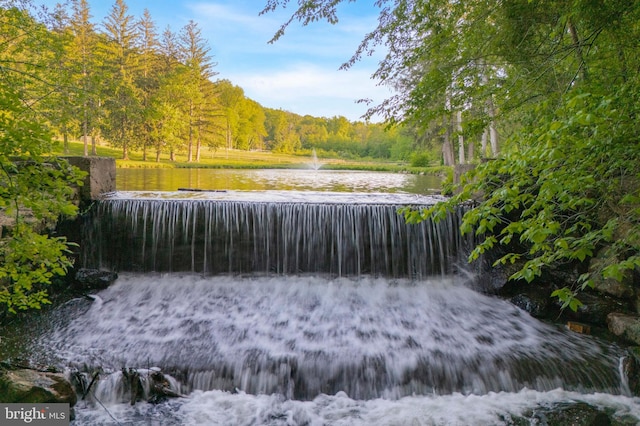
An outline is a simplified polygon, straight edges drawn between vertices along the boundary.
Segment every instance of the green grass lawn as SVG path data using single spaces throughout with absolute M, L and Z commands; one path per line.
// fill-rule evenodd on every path
M 186 153 L 177 153 L 175 163 L 169 160 L 168 154 L 163 154 L 159 162 L 155 162 L 155 152 L 147 152 L 147 161 L 143 161 L 143 153 L 139 151 L 129 151 L 129 160 L 122 160 L 122 150 L 100 145 L 96 147 L 97 155 L 115 158 L 117 168 L 221 168 L 256 169 L 308 168 L 311 161 L 311 156 L 276 153 L 265 151 L 226 150 L 222 149 L 214 150 L 207 147 L 202 147 L 200 162 L 188 162 Z M 438 167 L 413 167 L 403 163 L 368 160 L 357 161 L 332 158 L 320 158 L 323 169 L 344 170 L 360 170 L 415 173 L 424 173 L 437 175 L 446 174 L 448 168 Z M 84 146 L 82 142 L 70 142 L 68 153 L 63 152 L 62 142 L 56 142 L 52 154 L 63 156 L 82 156 L 84 152 Z

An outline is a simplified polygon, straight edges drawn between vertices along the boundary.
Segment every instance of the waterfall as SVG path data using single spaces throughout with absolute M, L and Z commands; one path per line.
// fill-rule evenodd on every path
M 84 241 L 89 241 L 82 257 L 84 266 L 136 272 L 195 272 L 209 274 L 232 273 L 274 273 L 278 274 L 325 273 L 336 276 L 356 276 L 364 274 L 389 277 L 422 277 L 451 273 L 463 260 L 470 242 L 459 234 L 460 211 L 437 223 L 430 221 L 408 225 L 397 211 L 399 206 L 392 204 L 285 202 L 267 202 L 167 199 L 111 199 L 100 202 L 93 211 Z
M 313 195 L 291 192 L 258 196 L 228 192 L 176 194 L 117 194 L 97 203 L 85 217 L 81 261 L 85 267 L 118 270 L 120 278 L 89 300 L 81 297 L 64 305 L 45 321 L 51 329 L 38 340 L 42 353 L 52 354 L 87 390 L 89 378 L 99 376 L 80 413 L 82 426 L 115 420 L 133 423 L 159 416 L 162 424 L 248 424 L 243 417 L 258 414 L 257 424 L 380 424 L 380 418 L 394 419 L 383 424 L 413 424 L 416 418 L 443 419 L 432 424 L 503 424 L 510 412 L 522 413 L 548 401 L 562 401 L 586 394 L 603 395 L 622 412 L 635 403 L 624 399 L 629 387 L 619 376 L 621 350 L 591 336 L 579 335 L 539 321 L 510 303 L 472 290 L 473 274 L 460 273 L 474 240 L 459 233 L 463 210 L 455 211 L 442 221 L 407 225 L 397 210 L 404 205 L 427 206 L 434 200 L 402 196 Z M 152 400 L 160 371 L 169 393 L 189 397 L 146 405 L 137 401 Z M 481 405 L 486 417 L 475 419 L 467 415 L 468 404 Z M 99 407 L 109 406 L 108 418 Z

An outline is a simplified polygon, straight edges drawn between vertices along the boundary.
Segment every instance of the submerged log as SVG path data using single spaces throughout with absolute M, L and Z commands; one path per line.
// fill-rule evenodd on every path
M 169 397 L 175 398 L 176 397 L 180 398 L 185 396 L 171 389 L 170 383 L 159 368 L 153 367 L 150 376 L 151 381 L 150 386 L 150 396 L 147 402 L 156 403 L 161 402 Z
M 130 404 L 134 406 L 137 401 L 144 400 L 151 403 L 158 403 L 164 401 L 168 398 L 181 398 L 186 396 L 172 389 L 170 382 L 158 367 L 153 367 L 148 370 L 142 372 L 134 368 L 123 368 L 122 371 L 125 386 L 130 390 Z
M 215 192 L 226 193 L 227 191 L 228 190 L 210 189 L 209 189 L 189 188 L 178 188 L 178 191 L 191 192 Z
M 141 381 L 140 373 L 136 369 L 130 368 L 129 369 L 123 368 L 122 373 L 125 380 L 125 383 L 130 391 L 130 404 L 133 405 L 140 399 L 143 399 L 143 387 Z
M 98 378 L 99 376 L 99 372 L 95 372 L 91 381 L 85 390 L 83 391 L 82 400 L 86 400 L 85 399 L 87 395 Z

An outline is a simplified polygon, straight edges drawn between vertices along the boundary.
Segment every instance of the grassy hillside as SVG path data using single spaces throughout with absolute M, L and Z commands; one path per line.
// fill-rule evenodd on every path
M 187 162 L 186 154 L 182 153 L 177 154 L 175 162 L 170 161 L 167 154 L 162 155 L 159 162 L 155 162 L 155 153 L 147 152 L 147 161 L 142 161 L 143 155 L 141 151 L 130 151 L 128 160 L 122 160 L 122 150 L 104 146 L 96 146 L 97 156 L 115 157 L 117 167 L 122 168 L 222 168 L 257 169 L 308 168 L 311 163 L 311 155 L 298 155 L 275 153 L 264 151 L 222 150 L 213 150 L 207 147 L 202 148 L 200 163 Z M 448 168 L 438 167 L 412 167 L 407 164 L 383 162 L 379 161 L 359 161 L 330 158 L 320 158 L 323 169 L 344 170 L 362 170 L 438 174 L 446 174 Z M 63 155 L 82 156 L 84 152 L 83 142 L 69 142 L 69 153 L 64 153 L 62 143 L 58 141 L 55 145 L 53 155 Z

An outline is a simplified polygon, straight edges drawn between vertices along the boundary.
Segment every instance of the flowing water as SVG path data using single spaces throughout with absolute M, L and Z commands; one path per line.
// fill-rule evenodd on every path
M 76 425 L 483 425 L 546 424 L 540 410 L 566 402 L 584 401 L 630 424 L 640 417 L 639 399 L 630 397 L 620 373 L 621 348 L 538 321 L 508 302 L 474 291 L 475 272 L 461 268 L 473 239 L 459 234 L 460 211 L 440 223 L 405 224 L 397 214 L 397 207 L 430 205 L 439 199 L 400 190 L 380 194 L 314 191 L 244 191 L 215 189 L 167 192 L 117 192 L 95 206 L 85 220 L 83 266 L 117 270 L 120 276 L 112 286 L 87 298 L 73 299 L 53 312 L 33 349 L 35 356 L 64 368 L 86 390 L 92 377 L 100 377 L 76 408 Z M 145 402 L 152 395 L 153 377 L 159 369 L 164 373 L 166 388 L 183 397 Z M 141 386 L 140 401 L 131 406 L 132 372 Z
M 359 275 L 365 273 L 387 276 L 426 276 L 451 272 L 454 265 L 464 253 L 462 246 L 471 244 L 468 238 L 462 238 L 457 229 L 461 214 L 453 215 L 438 224 L 427 221 L 413 225 L 407 225 L 397 211 L 399 206 L 432 204 L 439 198 L 411 195 L 348 194 L 314 192 L 294 193 L 286 191 L 252 192 L 241 191 L 207 192 L 182 191 L 173 193 L 128 192 L 125 196 L 117 194 L 97 205 L 88 221 L 93 225 L 83 240 L 87 242 L 83 257 L 84 265 L 130 271 L 185 271 L 210 273 L 236 273 L 259 272 L 292 273 L 308 272 L 344 275 Z
M 90 372 L 99 365 L 104 372 L 91 397 L 79 405 L 77 424 L 114 424 L 109 412 L 121 423 L 154 420 L 162 424 L 209 424 L 232 425 L 255 424 L 362 424 L 499 424 L 507 413 L 518 415 L 541 404 L 577 399 L 616 409 L 621 414 L 640 414 L 636 400 L 622 396 L 618 371 L 619 353 L 594 339 L 541 323 L 512 305 L 469 289 L 461 277 L 440 277 L 421 281 L 367 277 L 337 278 L 314 276 L 203 276 L 199 274 L 123 274 L 112 287 L 97 294 L 94 301 L 74 300 L 60 311 L 54 333 L 42 341 L 69 368 Z M 152 367 L 158 367 L 175 379 L 173 389 L 187 397 L 156 404 L 139 403 L 130 408 L 121 369 L 136 368 L 144 375 Z

